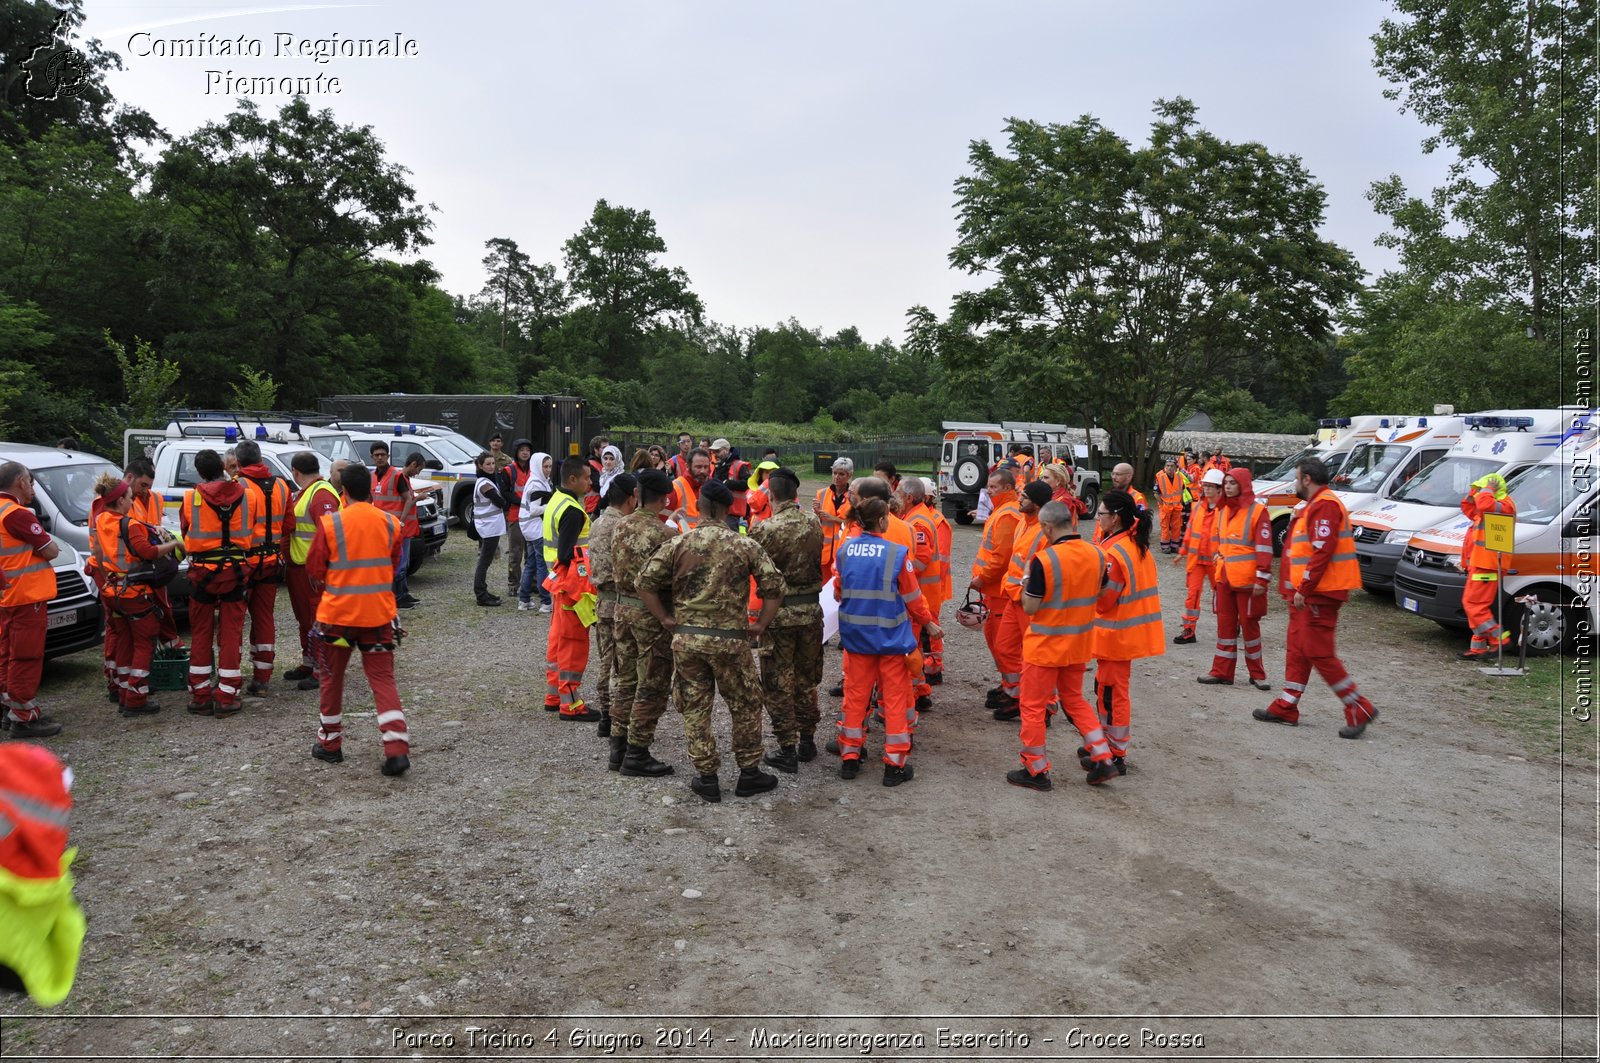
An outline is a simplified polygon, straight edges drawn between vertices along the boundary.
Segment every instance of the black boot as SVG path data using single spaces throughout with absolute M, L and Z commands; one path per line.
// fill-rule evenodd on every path
M 776 789 L 778 781 L 776 776 L 764 772 L 758 767 L 742 768 L 735 792 L 737 797 L 750 797 Z
M 620 736 L 610 737 L 610 750 L 607 768 L 611 771 L 619 771 L 627 752 L 627 746 L 626 739 Z
M 611 719 L 608 711 L 602 710 L 602 716 L 597 725 L 597 736 L 603 738 L 609 738 L 611 734 Z
M 792 745 L 786 745 L 775 751 L 767 753 L 764 758 L 765 763 L 785 773 L 792 774 L 797 772 L 799 759 L 797 747 Z
M 818 752 L 813 735 L 805 735 L 800 738 L 796 751 L 796 758 L 802 762 L 809 762 L 817 758 Z
M 407 755 L 387 756 L 381 768 L 381 773 L 386 776 L 398 776 L 404 774 L 411 766 Z
M 902 767 L 885 765 L 882 783 L 884 787 L 894 787 L 910 781 L 914 778 L 914 770 L 909 764 Z
M 704 800 L 710 803 L 718 803 L 722 800 L 718 776 L 714 774 L 701 774 L 691 784 L 691 789 Z
M 649 748 L 644 746 L 628 745 L 626 749 L 626 755 L 621 761 L 619 770 L 621 775 L 632 777 L 658 777 L 673 774 L 674 769 L 671 765 L 655 759 L 650 753 Z

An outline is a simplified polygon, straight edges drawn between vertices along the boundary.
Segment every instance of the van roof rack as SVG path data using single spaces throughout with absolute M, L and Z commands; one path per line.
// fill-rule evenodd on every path
M 238 439 L 253 438 L 263 440 L 271 438 L 265 425 L 287 423 L 289 431 L 298 439 L 303 441 L 302 426 L 325 427 L 335 420 L 330 415 L 313 412 L 295 411 L 224 410 L 195 408 L 182 408 L 171 411 L 170 420 L 177 428 L 180 436 L 214 437 L 220 435 L 225 436 L 227 427 L 234 428 Z

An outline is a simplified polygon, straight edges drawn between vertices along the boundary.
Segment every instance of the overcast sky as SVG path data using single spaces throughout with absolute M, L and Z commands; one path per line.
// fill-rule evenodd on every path
M 437 207 L 428 256 L 454 293 L 481 288 L 485 240 L 509 236 L 537 261 L 560 261 L 561 243 L 581 227 L 598 198 L 651 212 L 668 247 L 667 263 L 684 268 L 714 321 L 744 327 L 795 319 L 828 332 L 855 324 L 868 339 L 902 340 L 906 308 L 921 302 L 944 314 L 953 293 L 974 283 L 946 266 L 955 231 L 953 180 L 964 172 L 969 141 L 999 138 L 1007 116 L 1066 123 L 1088 113 L 1135 144 L 1145 141 L 1157 97 L 1188 96 L 1213 134 L 1300 156 L 1329 194 L 1324 236 L 1351 250 L 1373 276 L 1394 264 L 1393 254 L 1372 244 L 1384 227 L 1363 196 L 1370 181 L 1398 172 L 1415 191 L 1438 184 L 1448 159 L 1421 154 L 1422 128 L 1383 97 L 1369 38 L 1389 9 L 1381 0 L 1156 0 L 965 3 L 574 2 L 513 4 L 420 2 L 291 5 L 88 0 L 85 33 L 122 55 L 127 68 L 110 80 L 117 97 L 143 107 L 176 136 L 228 114 L 236 99 L 216 77 L 338 77 L 342 91 L 309 97 L 348 124 L 371 124 L 394 160 L 411 169 L 418 198 Z M 390 37 L 413 40 L 416 55 L 388 59 L 275 57 L 281 33 L 302 40 Z M 262 57 L 161 57 L 155 43 L 201 36 L 260 41 Z

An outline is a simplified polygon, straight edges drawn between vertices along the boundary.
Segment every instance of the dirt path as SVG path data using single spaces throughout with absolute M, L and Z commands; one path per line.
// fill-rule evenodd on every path
M 415 746 L 410 776 L 383 779 L 369 693 L 354 680 L 344 765 L 311 761 L 315 696 L 282 689 L 228 721 L 188 718 L 176 694 L 156 719 L 121 721 L 99 697 L 95 655 L 84 653 L 51 666 L 44 697 L 70 730 L 51 744 L 77 772 L 78 893 L 91 925 L 73 998 L 49 1015 L 13 1002 L 0 1022 L 0 1056 L 242 1055 L 333 1058 L 425 1055 L 767 1057 L 900 1057 L 1470 1055 L 1513 1058 L 1595 1052 L 1595 776 L 1592 763 L 1534 759 L 1471 711 L 1479 681 L 1435 629 L 1370 600 L 1353 602 L 1341 630 L 1344 656 L 1383 716 L 1362 742 L 1340 741 L 1335 699 L 1314 683 L 1300 729 L 1255 724 L 1248 715 L 1267 695 L 1194 684 L 1210 658 L 1206 639 L 1135 667 L 1134 743 L 1128 777 L 1091 791 L 1073 762 L 1074 734 L 1052 729 L 1058 787 L 1047 795 L 1006 787 L 1018 736 L 979 706 L 994 674 L 979 634 L 950 624 L 947 681 L 918 735 L 913 785 L 885 790 L 872 769 L 846 784 L 826 756 L 755 801 L 728 796 L 709 807 L 690 794 L 679 719 L 669 714 L 656 748 L 680 773 L 664 781 L 625 779 L 604 770 L 605 741 L 541 711 L 544 617 L 471 605 L 468 544 L 461 538 L 417 576 L 400 673 Z M 1284 609 L 1276 602 L 1265 626 L 1269 676 L 1281 679 Z M 1178 571 L 1161 566 L 1169 632 L 1182 603 Z M 977 548 L 974 529 L 957 529 L 963 568 Z M 780 1040 L 819 1033 L 842 1041 Z

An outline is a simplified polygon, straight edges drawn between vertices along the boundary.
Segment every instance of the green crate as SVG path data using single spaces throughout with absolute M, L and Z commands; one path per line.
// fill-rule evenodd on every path
M 151 666 L 150 687 L 153 691 L 179 691 L 187 689 L 190 658 L 188 650 L 164 650 L 158 650 Z

